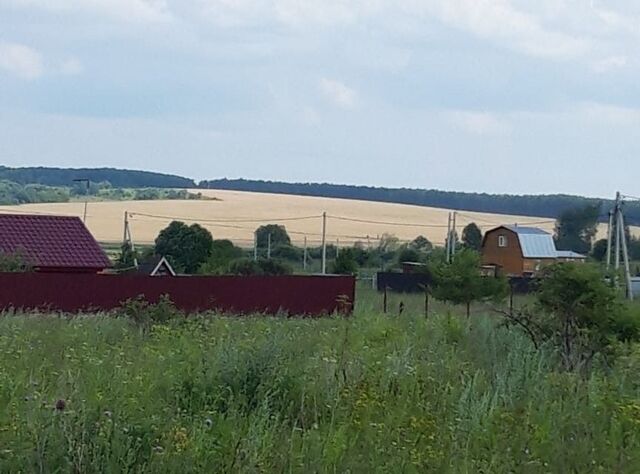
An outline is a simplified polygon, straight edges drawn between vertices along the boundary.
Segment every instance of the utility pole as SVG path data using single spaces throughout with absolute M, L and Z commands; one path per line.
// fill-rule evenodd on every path
M 624 274 L 627 298 L 631 300 L 634 299 L 630 269 L 629 257 L 625 231 L 625 225 L 623 211 L 623 203 L 621 193 L 617 192 L 614 208 L 610 213 L 608 234 L 607 251 L 607 269 L 609 269 L 611 264 L 611 252 L 612 246 L 614 251 L 614 257 L 613 255 L 615 273 L 613 277 L 615 285 L 618 286 L 619 282 L 620 259 L 622 255 L 624 267 Z
M 86 183 L 85 194 L 84 206 L 83 217 L 83 223 L 85 223 L 86 225 L 87 210 L 89 193 L 90 189 L 90 179 L 86 178 L 77 178 L 72 181 L 77 182 Z
M 611 265 L 612 249 L 613 228 L 614 224 L 614 211 L 610 209 L 609 214 L 609 219 L 607 233 L 607 239 L 606 262 L 606 269 L 609 270 Z
M 303 261 L 303 269 L 306 273 L 307 267 L 307 251 L 308 253 L 307 246 L 307 237 L 305 234 L 304 238 L 304 242 Z
M 339 255 L 340 250 L 339 243 L 339 238 L 337 238 L 336 241 L 336 259 Z
M 457 213 L 455 210 L 453 213 L 452 226 L 452 230 L 451 240 L 452 242 L 451 247 L 451 251 L 452 259 L 456 252 L 457 237 L 456 230 L 456 221 Z
M 267 259 L 271 259 L 271 233 L 269 233 L 268 236 L 267 254 Z
M 254 231 L 254 261 L 257 261 L 258 257 L 258 238 L 257 231 Z
M 322 270 L 322 274 L 326 274 L 326 229 L 327 217 L 326 212 L 323 212 L 322 219 Z
M 128 244 L 133 255 L 133 261 L 136 268 L 138 267 L 138 261 L 135 252 L 135 246 L 132 237 L 129 221 L 129 215 L 128 211 L 125 211 L 124 216 L 124 223 L 123 242 L 123 246 Z
M 451 245 L 451 231 L 452 217 L 450 212 L 448 215 L 447 235 L 445 245 L 446 243 L 446 249 L 445 247 L 446 255 L 446 259 L 449 264 L 450 261 L 451 253 L 450 249 Z

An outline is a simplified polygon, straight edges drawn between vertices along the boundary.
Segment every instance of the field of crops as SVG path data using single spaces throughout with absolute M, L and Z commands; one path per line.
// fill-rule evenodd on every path
M 292 320 L 268 318 L 202 318 L 156 326 L 145 334 L 126 320 L 97 315 L 67 319 L 46 315 L 3 315 L 0 320 L 0 472 L 390 472 L 640 472 L 640 352 L 621 360 L 610 371 L 597 370 L 588 377 L 554 371 L 549 353 L 537 352 L 518 331 L 501 327 L 496 317 L 477 313 L 468 320 L 442 306 L 425 320 L 420 297 L 394 296 L 390 308 L 405 300 L 405 313 L 380 313 L 380 296 L 362 290 L 356 313 L 351 319 Z
M 448 210 L 417 206 L 352 200 L 217 190 L 197 190 L 218 200 L 173 200 L 92 202 L 88 204 L 87 224 L 94 236 L 101 242 L 122 242 L 124 211 L 132 212 L 131 229 L 136 244 L 152 243 L 159 231 L 173 219 L 199 223 L 209 229 L 216 238 L 227 238 L 244 247 L 252 247 L 254 230 L 263 223 L 280 223 L 285 225 L 294 241 L 300 245 L 306 235 L 309 245 L 317 245 L 321 242 L 322 213 L 327 212 L 329 216 L 327 230 L 329 242 L 348 246 L 357 241 L 376 243 L 376 238 L 385 233 L 391 233 L 404 240 L 411 240 L 420 235 L 424 235 L 435 244 L 442 245 L 445 241 Z M 503 224 L 531 224 L 553 231 L 554 221 L 543 218 L 501 215 L 470 212 L 460 212 L 457 221 L 459 229 L 470 222 L 475 222 L 484 230 Z M 40 213 L 83 216 L 84 205 L 80 201 L 71 203 L 35 204 L 16 206 L 0 206 L 0 212 Z M 599 238 L 605 236 L 604 226 L 601 226 Z M 401 223 L 397 225 L 380 224 L 380 222 Z

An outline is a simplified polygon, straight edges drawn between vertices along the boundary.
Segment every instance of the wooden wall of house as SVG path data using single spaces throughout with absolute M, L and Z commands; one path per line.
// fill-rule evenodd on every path
M 496 265 L 500 267 L 500 273 L 507 275 L 522 275 L 524 270 L 524 260 L 522 256 L 522 252 L 518 237 L 516 233 L 506 228 L 499 228 L 488 232 L 485 236 L 482 251 L 482 261 L 483 265 Z M 507 237 L 507 243 L 506 247 L 498 247 L 498 239 L 501 234 Z

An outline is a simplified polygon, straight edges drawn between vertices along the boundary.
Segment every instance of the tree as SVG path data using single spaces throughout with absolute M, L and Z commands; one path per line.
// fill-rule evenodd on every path
M 562 367 L 566 370 L 581 370 L 589 368 L 594 357 L 598 354 L 608 357 L 612 356 L 615 341 L 624 341 L 637 340 L 640 335 L 640 322 L 636 308 L 626 305 L 619 297 L 615 289 L 608 285 L 597 267 L 586 264 L 563 263 L 550 266 L 544 270 L 537 294 L 537 300 L 533 307 L 509 314 L 505 313 L 508 322 L 522 329 L 532 341 L 535 347 L 552 346 L 559 356 Z
M 204 262 L 199 269 L 200 273 L 209 274 L 221 274 L 226 273 L 231 262 L 242 257 L 244 253 L 242 249 L 234 245 L 230 240 L 225 239 L 213 240 L 210 257 Z
M 586 254 L 590 252 L 593 239 L 597 232 L 597 226 L 601 205 L 598 203 L 570 209 L 563 212 L 559 217 L 556 223 L 555 234 L 555 240 L 557 248 L 561 250 L 571 250 L 581 253 Z
M 356 261 L 355 255 L 353 250 L 349 248 L 346 248 L 341 250 L 336 258 L 332 268 L 332 273 L 337 274 L 348 274 L 352 275 L 357 273 L 358 269 L 358 265 Z
M 425 237 L 421 235 L 413 240 L 409 245 L 410 247 L 419 251 L 428 252 L 432 250 L 433 246 L 431 242 Z
M 9 272 L 13 273 L 18 272 L 28 272 L 32 270 L 32 267 L 28 260 L 21 252 L 10 253 L 0 252 L 0 272 Z
M 267 224 L 259 227 L 256 231 L 257 244 L 258 248 L 268 248 L 269 236 L 270 235 L 271 248 L 273 249 L 278 246 L 291 246 L 291 240 L 284 226 L 273 224 Z
M 134 250 L 129 242 L 124 242 L 121 246 L 121 251 L 116 260 L 115 264 L 115 268 L 120 269 L 129 269 L 135 266 L 136 259 L 138 258 L 138 253 Z
M 605 259 L 607 251 L 608 243 L 607 239 L 600 239 L 594 243 L 593 248 L 591 252 L 591 256 L 596 260 L 601 262 Z
M 476 252 L 468 249 L 464 249 L 454 255 L 451 263 L 437 262 L 431 265 L 430 270 L 433 276 L 432 294 L 437 300 L 448 301 L 454 304 L 465 304 L 467 317 L 470 316 L 471 302 L 489 299 L 498 301 L 504 298 L 508 292 L 508 286 L 505 278 L 484 277 L 480 271 L 480 255 Z
M 188 273 L 195 273 L 211 254 L 213 245 L 213 239 L 209 231 L 197 224 L 193 224 L 188 226 L 182 222 L 177 221 L 173 221 L 164 229 L 159 234 L 155 241 L 155 250 L 156 254 L 164 256 L 168 258 L 176 270 Z
M 469 249 L 480 251 L 482 246 L 482 241 L 483 237 L 480 228 L 476 224 L 472 222 L 466 226 L 463 230 L 462 235 L 462 241 L 464 246 Z
M 229 265 L 229 274 L 248 276 L 257 275 L 268 275 L 270 276 L 292 274 L 292 269 L 288 265 L 273 259 L 260 259 L 256 261 L 246 258 L 235 260 Z
M 398 263 L 402 264 L 404 262 L 422 262 L 424 259 L 424 255 L 416 249 L 410 246 L 405 245 L 401 247 L 398 251 Z

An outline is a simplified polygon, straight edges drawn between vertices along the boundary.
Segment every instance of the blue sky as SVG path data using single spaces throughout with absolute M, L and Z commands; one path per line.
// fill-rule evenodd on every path
M 489 192 L 579 194 L 610 197 L 617 190 L 638 194 L 640 167 L 640 3 L 625 0 L 199 0 L 0 0 L 0 163 L 12 166 L 117 166 L 171 172 L 199 179 L 226 177 L 344 183 Z

